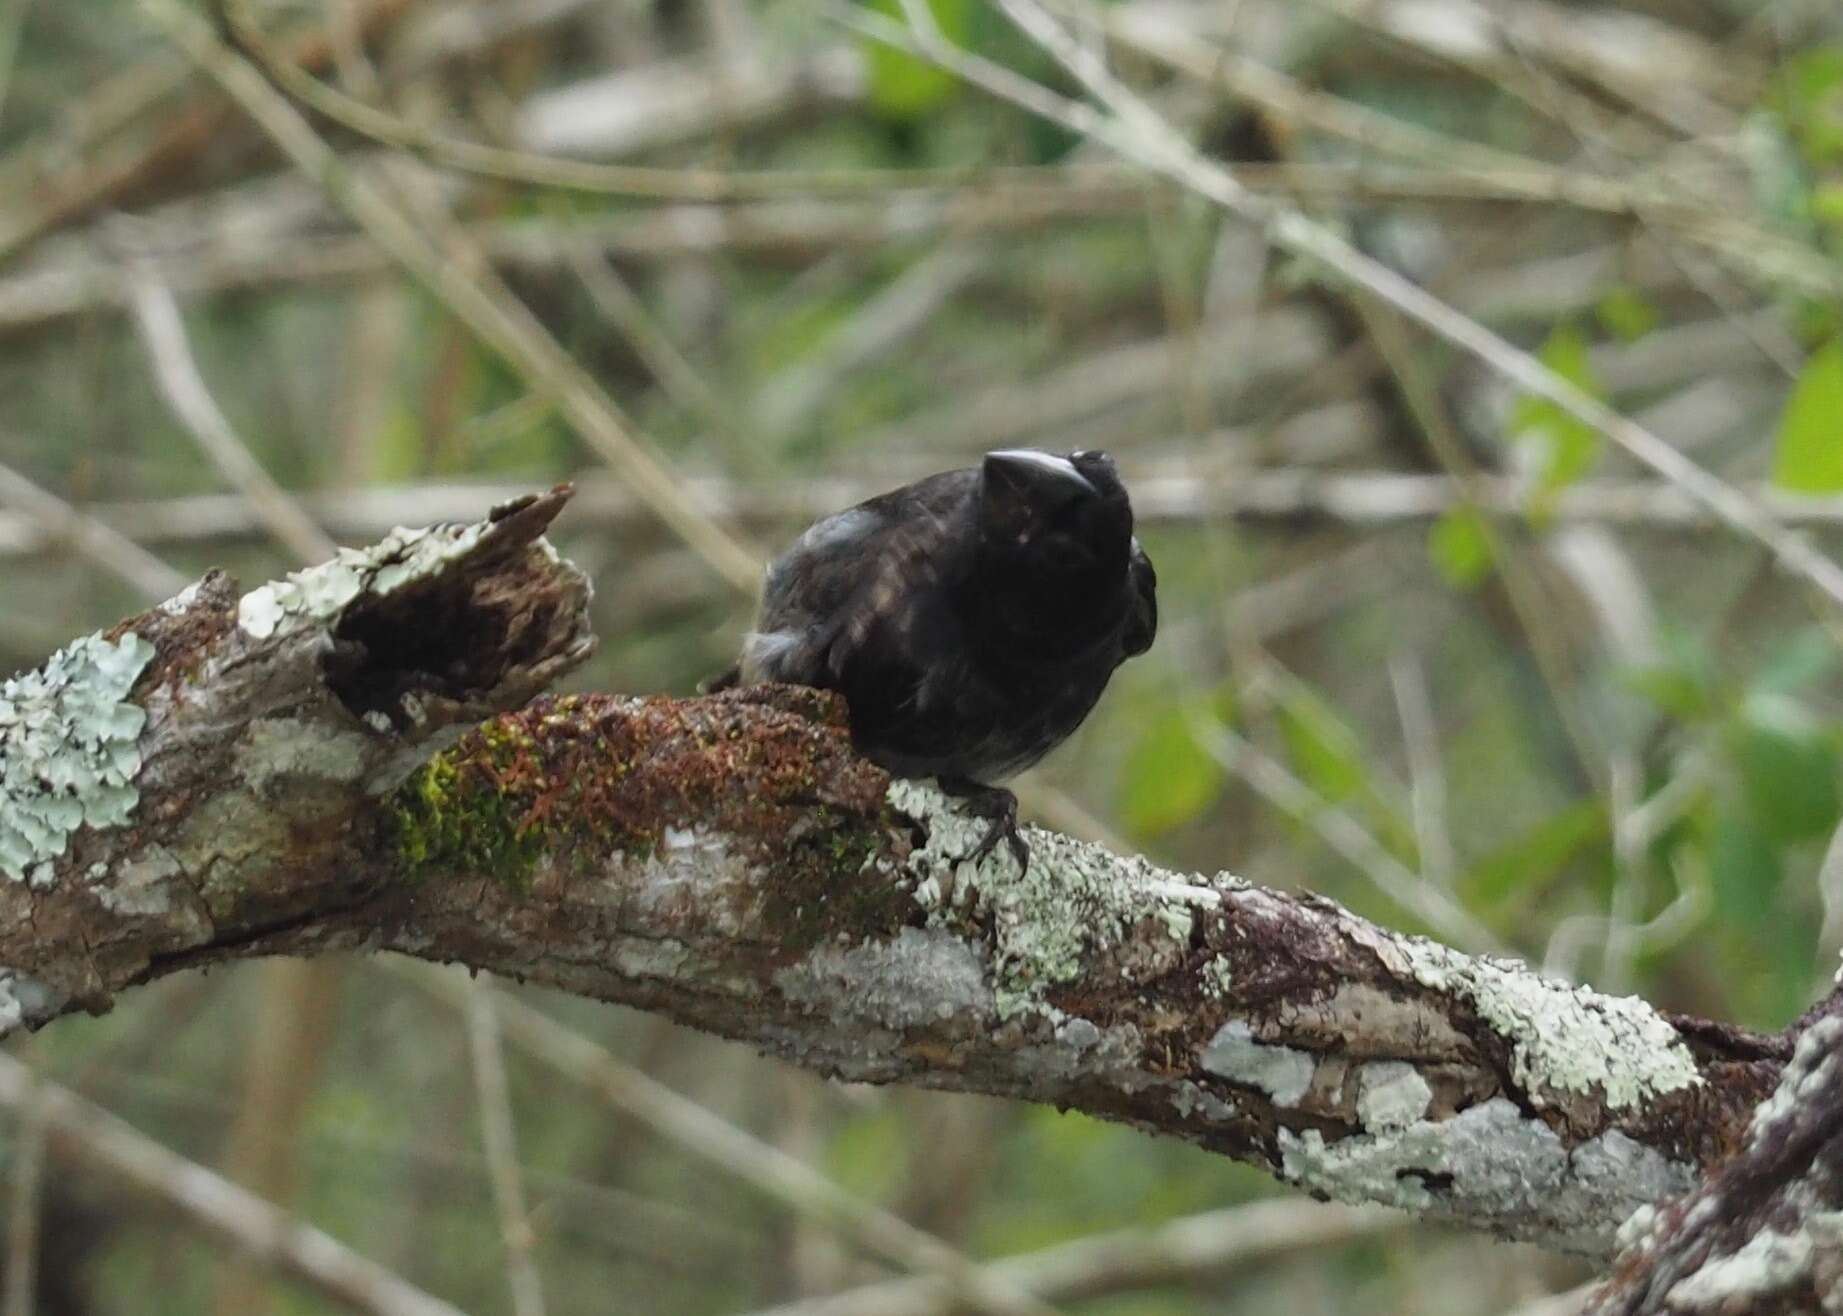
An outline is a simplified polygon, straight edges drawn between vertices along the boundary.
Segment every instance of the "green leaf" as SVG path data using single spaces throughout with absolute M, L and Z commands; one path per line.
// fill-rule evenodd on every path
M 1707 720 L 1726 710 L 1729 696 L 1708 647 L 1699 640 L 1668 630 L 1665 635 L 1665 657 L 1655 665 L 1623 668 L 1619 674 L 1621 685 L 1647 699 L 1662 711 L 1684 721 Z
M 1510 431 L 1520 443 L 1537 446 L 1542 490 L 1548 494 L 1560 489 L 1589 473 L 1600 457 L 1602 441 L 1599 431 L 1576 418 L 1548 399 L 1528 394 L 1519 400 L 1511 415 Z M 1597 399 L 1605 394 L 1592 370 L 1586 340 L 1577 327 L 1566 323 L 1553 330 L 1538 356 L 1552 371 Z
M 1436 568 L 1449 585 L 1457 590 L 1470 590 L 1483 582 L 1490 574 L 1494 564 L 1494 554 L 1489 525 L 1484 514 L 1474 507 L 1457 505 L 1443 513 L 1431 526 L 1428 536 L 1428 552 Z
M 1786 695 L 1805 689 L 1834 672 L 1843 657 L 1829 632 L 1817 626 L 1812 626 L 1776 645 L 1754 675 L 1751 689 L 1761 692 Z
M 1652 331 L 1658 324 L 1660 317 L 1656 306 L 1637 291 L 1628 286 L 1622 285 L 1607 292 L 1596 307 L 1596 318 L 1610 332 L 1623 341 L 1629 342 L 1636 341 Z
M 1198 742 L 1192 730 L 1193 710 L 1181 707 L 1153 720 L 1128 754 L 1120 810 L 1125 827 L 1136 837 L 1152 837 L 1171 830 L 1196 818 L 1218 800 L 1226 775 L 1221 763 Z
M 1325 800 L 1335 803 L 1347 799 L 1368 784 L 1368 771 L 1357 734 L 1328 702 L 1304 685 L 1292 684 L 1284 690 L 1274 712 L 1294 772 Z
M 1779 423 L 1773 481 L 1786 490 L 1802 493 L 1823 494 L 1843 492 L 1843 339 L 1835 340 L 1808 360 Z
M 1840 808 L 1835 751 L 1815 723 L 1788 699 L 1772 696 L 1749 697 L 1734 736 L 1735 762 L 1749 819 L 1770 842 L 1789 843 L 1829 834 L 1836 827 Z
M 1459 879 L 1469 907 L 1494 906 L 1499 902 L 1551 884 L 1575 858 L 1610 839 L 1607 810 L 1601 800 L 1585 799 L 1571 804 L 1523 832 L 1478 862 Z
M 1810 48 L 1788 61 L 1775 87 L 1774 103 L 1807 160 L 1815 166 L 1843 159 L 1843 45 L 1832 44 Z
M 1810 204 L 1813 217 L 1823 224 L 1843 229 L 1843 184 L 1833 183 L 1817 187 L 1811 195 Z
M 1715 890 L 1716 914 L 1728 919 L 1758 923 L 1768 914 L 1784 873 L 1777 850 L 1749 819 L 1728 813 L 1716 818 L 1709 844 L 1709 872 Z
M 920 119 L 950 99 L 960 87 L 956 77 L 930 62 L 866 37 L 863 42 L 868 67 L 869 101 L 873 109 L 887 118 L 908 121 Z M 969 0 L 926 0 L 937 22 L 950 41 L 964 45 L 969 25 Z M 900 19 L 901 12 L 895 0 L 879 0 L 871 7 Z

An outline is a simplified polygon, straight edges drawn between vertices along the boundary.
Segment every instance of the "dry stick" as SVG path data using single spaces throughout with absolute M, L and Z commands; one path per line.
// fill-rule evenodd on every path
M 280 487 L 227 420 L 205 382 L 190 347 L 178 305 L 169 290 L 144 266 L 131 271 L 134 316 L 162 394 L 207 458 L 248 503 L 266 528 L 304 566 L 335 556 L 338 547 L 289 492 Z M 237 1178 L 285 1203 L 292 1175 L 292 1150 L 281 1140 L 292 1121 L 282 1118 L 283 1111 L 299 1109 L 298 1103 L 284 1099 L 278 1112 L 273 1098 L 289 1085 L 274 1086 L 275 1071 L 262 1065 L 262 1050 L 284 1036 L 289 1047 L 313 1047 L 324 1040 L 324 1003 L 310 999 L 315 982 L 327 983 L 327 965 L 279 961 L 264 966 L 261 985 L 264 1007 L 293 1026 L 258 1041 L 244 1105 L 230 1130 L 230 1168 Z M 220 1272 L 216 1301 L 219 1311 L 242 1312 L 263 1304 L 256 1275 L 246 1267 L 230 1265 Z M 284 1069 L 309 1085 L 316 1065 Z
M 965 242 L 948 242 L 913 264 L 885 287 L 865 299 L 817 348 L 774 378 L 759 392 L 754 409 L 766 441 L 777 444 L 788 439 L 818 411 L 840 382 L 923 327 L 937 311 L 979 273 L 985 262 L 983 252 Z
M 135 1187 L 176 1207 L 183 1216 L 250 1258 L 291 1276 L 322 1296 L 350 1309 L 379 1316 L 465 1316 L 456 1308 L 412 1286 L 397 1275 L 360 1256 L 317 1228 L 299 1221 L 215 1173 L 168 1150 L 107 1111 L 35 1074 L 16 1058 L 0 1052 L 0 1106 L 20 1112 L 35 1106 L 50 1133 L 61 1136 L 66 1147 Z
M 1422 877 L 1451 893 L 1458 868 L 1451 838 L 1446 825 L 1446 787 L 1435 717 L 1422 663 L 1417 652 L 1403 648 L 1389 658 L 1388 669 L 1402 733 L 1410 780 L 1410 799 Z
M 487 989 L 505 1037 L 529 1056 L 593 1092 L 685 1151 L 796 1211 L 824 1223 L 868 1252 L 907 1270 L 939 1276 L 955 1294 L 989 1312 L 1026 1312 L 1048 1316 L 1055 1310 L 1012 1284 L 990 1275 L 946 1243 L 880 1207 L 850 1193 L 794 1157 L 758 1139 L 620 1061 L 596 1043 L 500 991 Z M 391 961 L 392 971 L 454 1007 L 465 1008 L 470 984 L 455 974 L 420 965 Z
M 1531 481 L 1492 475 L 1461 484 L 1446 476 L 1385 471 L 1323 471 L 1300 467 L 1184 473 L 1126 466 L 1137 517 L 1146 524 L 1187 525 L 1223 518 L 1280 524 L 1330 522 L 1355 530 L 1412 525 L 1464 506 L 1496 518 L 1521 522 L 1538 515 L 1541 525 L 1603 524 L 1663 534 L 1722 527 L 1709 511 L 1670 485 L 1648 480 L 1587 480 L 1538 501 Z M 927 471 L 903 466 L 869 474 L 750 486 L 725 479 L 698 477 L 684 481 L 688 496 L 711 517 L 728 524 L 769 529 L 807 522 Z M 433 482 L 303 497 L 320 521 L 353 539 L 379 538 L 393 526 L 418 520 L 462 520 L 529 490 L 527 485 L 484 482 Z M 241 497 L 210 493 L 157 500 L 91 504 L 81 514 L 99 531 L 146 542 L 183 544 L 249 536 L 262 530 Z M 630 533 L 653 523 L 649 512 L 617 481 L 593 471 L 580 479 L 571 514 L 584 524 Z M 1843 529 L 1843 497 L 1804 497 L 1761 487 L 1754 494 L 1787 524 L 1829 531 Z M 43 553 L 62 539 L 36 517 L 0 510 L 0 560 Z M 172 590 L 150 590 L 150 597 L 170 597 Z M 0 476 L 0 503 L 9 498 Z
M 129 586 L 149 602 L 173 597 L 191 580 L 113 528 L 75 508 L 10 467 L 0 463 L 0 503 L 13 503 L 54 542 L 67 543 L 72 549 Z
M 386 146 L 415 153 L 445 167 L 520 184 L 663 199 L 715 201 L 767 196 L 857 193 L 905 185 L 926 176 L 953 182 L 984 171 L 940 170 L 913 173 L 901 170 L 729 172 L 608 164 L 536 154 L 443 137 L 339 91 L 291 63 L 262 54 L 266 69 L 287 91 L 342 126 Z M 1626 180 L 1590 178 L 1537 161 L 1395 121 L 1353 103 L 1303 88 L 1287 76 L 1248 60 L 1227 61 L 1219 53 L 1210 60 L 1206 76 L 1223 78 L 1232 90 L 1281 115 L 1362 144 L 1456 170 L 1462 179 L 1484 181 L 1515 198 L 1559 202 L 1619 215 L 1633 215 L 1642 203 L 1656 211 L 1661 202 L 1645 198 Z M 1775 236 L 1673 198 L 1659 218 L 1679 221 L 1693 238 L 1817 292 L 1836 290 L 1838 279 L 1817 256 Z M 1195 74 L 1195 63 L 1133 27 L 1131 13 L 1116 16 L 1117 35 Z M 221 0 L 239 30 L 260 53 L 263 47 L 243 12 L 248 0 Z M 1764 261 L 1769 248 L 1777 251 L 1776 265 Z
M 170 291 L 143 269 L 132 272 L 134 317 L 161 392 L 175 414 L 219 473 L 248 500 L 268 529 L 304 565 L 332 558 L 338 546 L 264 469 L 218 407 L 193 358 L 177 304 Z
M 528 1212 L 517 1153 L 515 1129 L 498 1023 L 492 1002 L 493 988 L 487 974 L 471 982 L 467 1005 L 468 1035 L 479 1103 L 482 1142 L 501 1225 L 510 1288 L 515 1316 L 544 1316 L 545 1306 L 540 1275 L 531 1255 L 535 1240 Z
M 1192 733 L 1208 753 L 1272 804 L 1317 833 L 1326 845 L 1368 878 L 1385 896 L 1423 921 L 1445 941 L 1476 954 L 1507 954 L 1499 939 L 1446 892 L 1412 872 L 1349 812 L 1332 804 L 1243 737 L 1214 719 L 1199 717 L 1192 721 Z
M 548 221 L 520 220 L 465 224 L 463 229 L 498 265 L 550 269 L 569 264 L 569 253 L 585 242 L 623 259 L 652 260 L 743 251 L 778 256 L 887 245 L 951 229 L 960 234 L 1030 232 L 1053 220 L 1142 216 L 1148 208 L 1170 205 L 1179 194 L 1160 180 L 1131 180 L 1107 169 L 1045 167 L 958 185 L 926 183 L 878 197 L 852 200 L 779 200 L 731 206 L 692 204 Z M 365 278 L 392 267 L 390 258 L 363 237 L 322 235 L 295 228 L 255 242 L 220 243 L 172 255 L 159 263 L 162 280 L 183 295 Z M 1570 205 L 1564 197 L 1528 197 L 1483 180 L 1426 170 L 1401 171 L 1360 164 L 1295 164 L 1242 166 L 1236 176 L 1249 190 L 1293 200 L 1388 201 Z M 116 266 L 79 253 L 37 263 L 0 282 L 0 333 L 32 332 L 51 322 L 94 311 L 115 312 L 128 302 Z M 214 227 L 235 227 L 236 210 L 227 213 Z
M 1380 1208 L 1358 1208 L 1299 1200 L 1274 1200 L 1210 1211 L 1156 1225 L 1096 1234 L 1052 1247 L 987 1263 L 988 1272 L 1011 1280 L 1048 1300 L 1075 1301 L 1169 1285 L 1191 1285 L 1229 1274 L 1242 1265 L 1270 1263 L 1292 1254 L 1403 1231 L 1413 1223 L 1410 1216 Z M 757 1312 L 755 1316 L 942 1316 L 952 1310 L 952 1294 L 930 1279 L 904 1278 L 871 1284 L 834 1295 L 805 1299 Z
M 643 501 L 724 579 L 741 592 L 752 593 L 758 588 L 759 556 L 705 516 L 689 499 L 655 446 L 633 429 L 604 389 L 567 353 L 546 328 L 483 261 L 472 272 L 437 245 L 377 187 L 345 165 L 292 104 L 250 63 L 220 42 L 205 23 L 176 0 L 139 0 L 139 11 L 205 69 L 237 101 L 298 168 L 325 188 L 329 196 L 398 263 L 424 283 L 451 313 L 524 376 L 528 389 L 553 396 L 582 438 L 627 481 Z M 443 218 L 436 221 L 443 244 L 463 247 L 464 237 Z
M 866 10 L 834 11 L 838 21 L 880 41 L 921 56 L 994 95 L 1106 145 L 1141 166 L 1172 179 L 1261 228 L 1270 241 L 1382 299 L 1437 336 L 1473 356 L 1525 392 L 1545 398 L 1690 495 L 1728 525 L 1761 541 L 1783 565 L 1837 604 L 1843 606 L 1843 568 L 1778 523 L 1753 500 L 1690 460 L 1660 437 L 1606 405 L 1536 359 L 1310 219 L 1245 190 L 1228 170 L 1200 155 L 1029 0 L 999 0 L 1028 33 L 1069 64 L 1083 82 L 1116 107 L 1111 115 L 1066 99 L 1032 81 L 952 45 L 920 39 L 912 31 Z
M 12 1182 L 9 1210 L 3 1316 L 33 1316 L 42 1221 L 44 1160 L 47 1137 L 45 1111 L 29 1087 L 27 1100 L 17 1111 L 13 1162 L 8 1172 Z
M 591 241 L 571 244 L 568 251 L 570 265 L 598 311 L 625 337 L 667 395 L 688 413 L 720 437 L 733 451 L 741 448 L 746 440 L 737 417 L 682 353 L 641 298 L 613 266 L 604 252 Z
M 1442 164 L 1462 174 L 1477 173 L 1526 188 L 1529 199 L 1540 197 L 1594 211 L 1670 224 L 1684 235 L 1767 278 L 1790 280 L 1812 295 L 1833 296 L 1843 289 L 1843 276 L 1825 256 L 1781 234 L 1683 200 L 1673 193 L 1533 160 L 1403 122 L 1306 87 L 1282 73 L 1209 44 L 1153 9 L 1108 9 L 1108 35 L 1208 86 L 1219 86 L 1289 122 L 1299 122 L 1366 147 Z

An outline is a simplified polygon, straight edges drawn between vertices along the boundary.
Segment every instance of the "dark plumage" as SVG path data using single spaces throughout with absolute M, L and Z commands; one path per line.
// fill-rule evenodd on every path
M 862 754 L 900 777 L 936 777 L 944 791 L 967 798 L 993 824 L 973 857 L 982 857 L 1004 838 L 1024 864 L 1028 854 L 1015 823 L 1016 797 L 992 784 L 1033 764 L 1075 730 L 1095 704 L 1118 664 L 1150 647 L 1156 628 L 1155 572 L 1133 534 L 1132 507 L 1111 458 L 1097 451 L 1061 456 L 1020 449 L 989 454 L 978 467 L 942 472 L 816 522 L 768 571 L 757 626 L 746 638 L 738 668 L 712 685 L 779 681 L 837 690 L 846 698 L 854 741 Z

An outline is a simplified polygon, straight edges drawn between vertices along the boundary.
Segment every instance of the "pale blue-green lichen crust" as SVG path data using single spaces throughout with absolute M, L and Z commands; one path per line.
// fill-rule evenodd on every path
M 1175 949 L 1186 946 L 1193 920 L 1192 907 L 1217 903 L 1218 891 L 1175 883 L 1142 859 L 1117 857 L 1105 850 L 1059 834 L 1033 829 L 1027 834 L 1032 858 L 1024 873 L 1003 845 L 978 864 L 960 863 L 981 841 L 988 825 L 928 784 L 899 778 L 890 784 L 887 799 L 895 810 L 924 824 L 927 842 L 908 857 L 907 868 L 916 881 L 916 895 L 937 925 L 953 922 L 956 912 L 975 900 L 991 921 L 995 938 L 994 968 L 997 1012 L 1002 1020 L 1033 1012 L 1053 1018 L 1058 1014 L 1044 1003 L 1048 990 L 1077 979 L 1088 956 L 1120 946 L 1143 920 L 1151 919 L 1157 935 Z
M 442 566 L 471 552 L 491 527 L 487 522 L 462 525 L 443 525 L 423 529 L 395 528 L 379 543 L 362 549 L 342 548 L 332 560 L 262 586 L 244 595 L 238 603 L 239 628 L 254 639 L 267 640 L 329 622 L 363 593 L 380 598 L 405 585 L 435 574 Z
M 1419 983 L 1439 992 L 1457 992 L 1469 999 L 1487 1024 L 1512 1044 L 1512 1077 L 1534 1106 L 1548 1106 L 1555 1094 L 1599 1094 L 1609 1110 L 1626 1110 L 1659 1096 L 1698 1085 L 1702 1080 L 1694 1059 L 1674 1027 L 1646 1002 L 1634 997 L 1611 997 L 1545 977 L 1519 963 L 1467 957 L 1431 941 L 1403 938 L 1384 959 L 1406 958 L 1405 970 Z
M 156 650 L 133 632 L 113 642 L 91 634 L 53 655 L 41 668 L 6 681 L 0 688 L 0 876 L 41 886 L 51 881 L 53 861 L 65 854 L 70 836 L 81 827 L 108 828 L 128 822 L 140 798 L 134 781 L 143 763 L 137 742 L 146 720 L 145 710 L 125 698 Z
M 1639 1206 L 1685 1192 L 1695 1179 L 1694 1167 L 1674 1161 L 1614 1130 L 1569 1149 L 1540 1119 L 1528 1117 L 1506 1098 L 1496 1097 L 1441 1121 L 1419 1119 L 1405 1126 L 1327 1141 L 1318 1130 L 1278 1129 L 1281 1177 L 1303 1188 L 1348 1203 L 1378 1202 L 1490 1225 L 1509 1236 L 1538 1237 L 1566 1250 L 1604 1256 L 1612 1231 L 1605 1222 L 1623 1219 Z M 1531 1208 L 1540 1203 L 1541 1219 Z

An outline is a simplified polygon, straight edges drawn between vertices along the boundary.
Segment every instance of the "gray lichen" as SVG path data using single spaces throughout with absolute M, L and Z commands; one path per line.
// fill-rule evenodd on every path
M 867 941 L 853 946 L 824 945 L 774 975 L 775 986 L 788 999 L 807 1008 L 867 1021 L 878 1026 L 900 1031 L 937 1024 L 961 1014 L 973 1021 L 990 1018 L 994 1003 L 980 963 L 965 942 L 940 930 L 904 928 L 888 942 Z
M 0 1038 L 22 1026 L 34 1027 L 54 1017 L 62 1010 L 68 999 L 65 994 L 50 986 L 12 968 L 0 967 Z
M 238 620 L 242 631 L 256 639 L 266 640 L 325 623 L 337 616 L 362 593 L 380 597 L 439 571 L 444 565 L 471 552 L 491 525 L 479 522 L 463 525 L 443 525 L 422 529 L 394 528 L 380 543 L 360 549 L 344 548 L 330 561 L 264 585 L 244 595 L 239 601 Z
M 1413 1065 L 1401 1061 L 1384 1061 L 1365 1064 L 1360 1071 L 1357 1115 L 1365 1128 L 1374 1133 L 1408 1127 L 1425 1115 L 1432 1098 L 1431 1087 Z
M 140 797 L 134 783 L 142 762 L 137 742 L 146 720 L 145 710 L 125 698 L 155 652 L 152 645 L 131 632 L 113 643 L 96 634 L 80 639 L 51 657 L 40 669 L 8 680 L 0 690 L 0 870 L 8 879 L 41 885 L 50 881 L 53 861 L 65 853 L 70 836 L 81 827 L 109 828 L 129 820 Z
M 1405 1127 L 1327 1141 L 1319 1131 L 1278 1131 L 1282 1176 L 1302 1187 L 1347 1202 L 1381 1202 L 1492 1226 L 1511 1236 L 1539 1237 L 1559 1247 L 1598 1255 L 1606 1252 L 1614 1222 L 1626 1218 L 1636 1207 L 1685 1191 L 1693 1180 L 1692 1167 L 1667 1160 L 1654 1150 L 1612 1131 L 1569 1150 L 1554 1131 L 1499 1096 L 1444 1120 L 1418 1120 Z
M 1315 1071 L 1315 1062 L 1311 1054 L 1289 1047 L 1254 1041 L 1249 1025 L 1241 1020 L 1231 1020 L 1218 1029 L 1203 1051 L 1200 1062 L 1203 1069 L 1220 1077 L 1261 1089 L 1280 1107 L 1295 1107 L 1309 1088 Z
M 1205 995 L 1218 999 L 1225 999 L 1231 994 L 1233 983 L 1233 975 L 1230 957 L 1226 954 L 1219 953 L 1205 963 L 1200 971 L 1202 989 Z
M 263 789 L 278 778 L 307 777 L 337 782 L 357 781 L 366 768 L 366 746 L 359 736 L 322 723 L 290 718 L 266 718 L 251 722 L 236 753 L 236 768 L 252 786 Z

